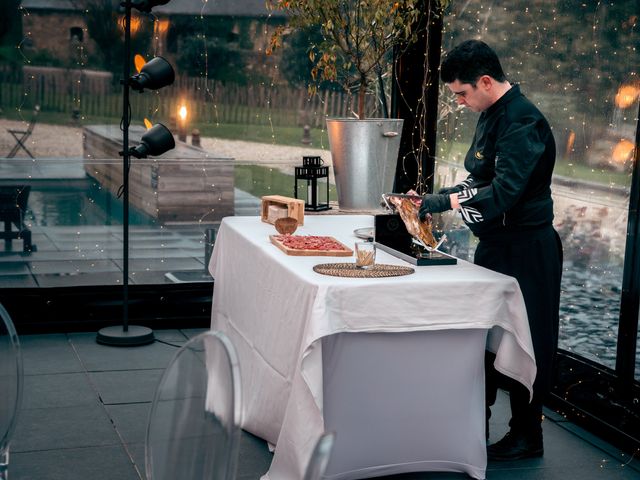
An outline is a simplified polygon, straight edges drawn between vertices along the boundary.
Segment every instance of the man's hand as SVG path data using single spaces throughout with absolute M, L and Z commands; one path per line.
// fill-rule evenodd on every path
M 450 195 L 448 194 L 428 194 L 423 197 L 419 210 L 419 220 L 424 221 L 428 213 L 439 213 L 452 209 Z

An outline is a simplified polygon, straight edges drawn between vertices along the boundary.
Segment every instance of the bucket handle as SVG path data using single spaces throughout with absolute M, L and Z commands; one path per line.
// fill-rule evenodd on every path
M 384 137 L 389 137 L 387 138 L 396 137 L 398 134 L 398 132 L 390 131 L 386 132 L 383 132 L 382 135 Z

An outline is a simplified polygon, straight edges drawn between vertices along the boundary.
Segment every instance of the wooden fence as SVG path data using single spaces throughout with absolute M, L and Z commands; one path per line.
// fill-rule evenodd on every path
M 341 92 L 321 91 L 310 97 L 306 89 L 275 85 L 244 85 L 226 84 L 210 79 L 178 76 L 174 84 L 158 91 L 146 92 L 142 95 L 131 91 L 131 106 L 133 118 L 151 117 L 155 121 L 169 121 L 176 115 L 181 104 L 187 104 L 191 123 L 271 124 L 275 126 L 299 126 L 307 124 L 313 127 L 324 126 L 325 118 L 350 116 L 355 98 Z M 19 108 L 30 111 L 36 103 L 45 112 L 59 112 L 78 115 L 85 119 L 100 118 L 120 118 L 122 109 L 122 96 L 121 87 L 113 82 L 111 75 L 104 72 L 37 67 L 25 67 L 21 76 L 13 72 L 0 71 L 0 108 Z M 368 111 L 375 111 L 375 98 L 368 98 Z

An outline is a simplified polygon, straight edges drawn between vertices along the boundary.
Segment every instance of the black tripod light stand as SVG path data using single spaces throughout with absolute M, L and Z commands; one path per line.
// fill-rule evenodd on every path
M 126 0 L 119 5 L 125 9 L 124 38 L 123 83 L 123 108 L 122 119 L 123 145 L 121 154 L 123 159 L 123 182 L 122 187 L 123 211 L 123 325 L 104 327 L 97 334 L 96 341 L 101 344 L 117 346 L 132 346 L 148 344 L 155 340 L 152 329 L 142 326 L 129 325 L 129 294 L 128 290 L 129 262 L 129 169 L 131 157 L 144 158 L 148 155 L 160 155 L 175 147 L 175 141 L 170 131 L 162 124 L 156 124 L 143 135 L 139 145 L 129 148 L 130 107 L 129 98 L 130 88 L 141 92 L 145 89 L 159 89 L 173 83 L 175 77 L 174 70 L 168 62 L 161 57 L 156 57 L 144 65 L 139 73 L 133 76 L 130 75 L 131 54 L 131 18 L 132 8 L 149 13 L 154 6 L 166 4 L 170 0 L 144 0 L 136 2 Z

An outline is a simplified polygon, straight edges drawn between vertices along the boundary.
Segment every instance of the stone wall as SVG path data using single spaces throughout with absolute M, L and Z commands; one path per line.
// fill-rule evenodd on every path
M 28 38 L 27 49 L 40 50 L 47 50 L 56 58 L 64 62 L 72 63 L 77 53 L 77 45 L 71 35 L 71 28 L 80 28 L 83 32 L 82 44 L 87 55 L 92 55 L 96 50 L 96 44 L 87 36 L 86 25 L 83 14 L 79 12 L 30 10 L 28 15 L 23 15 L 23 31 Z

